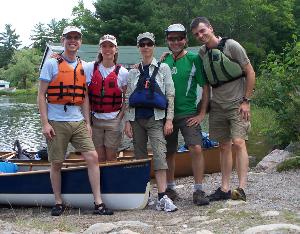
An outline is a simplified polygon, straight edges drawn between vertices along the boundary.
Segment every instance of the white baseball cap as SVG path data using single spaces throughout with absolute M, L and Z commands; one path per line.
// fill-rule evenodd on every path
M 71 32 L 76 32 L 80 34 L 81 35 L 82 35 L 81 31 L 78 27 L 74 26 L 66 26 L 68 27 L 64 28 L 62 35 L 65 35 Z
M 108 34 L 105 35 L 100 38 L 99 44 L 100 46 L 103 42 L 108 41 L 115 45 L 116 47 L 117 45 L 116 37 L 112 35 Z
M 155 38 L 154 34 L 149 32 L 144 32 L 146 33 L 142 33 L 138 35 L 137 40 L 137 46 L 141 40 L 144 39 L 148 39 L 152 41 L 154 44 L 155 42 Z
M 169 26 L 165 31 L 166 33 L 175 32 L 181 32 L 186 33 L 186 31 L 185 27 L 181 24 L 173 24 Z

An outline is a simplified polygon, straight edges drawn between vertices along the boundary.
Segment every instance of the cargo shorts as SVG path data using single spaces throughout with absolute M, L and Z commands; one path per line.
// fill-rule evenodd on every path
M 202 146 L 202 141 L 201 126 L 199 125 L 187 126 L 187 120 L 192 117 L 195 115 L 193 115 L 182 118 L 176 119 L 173 120 L 173 131 L 170 135 L 166 136 L 167 146 L 167 152 L 172 154 L 177 152 L 178 144 L 178 137 L 179 129 L 184 139 L 184 141 L 186 146 L 193 146 L 198 145 Z
M 105 146 L 106 147 L 115 150 L 117 150 L 120 145 L 121 140 L 122 136 L 121 125 L 121 119 L 117 116 L 116 118 L 112 119 L 99 119 L 93 116 L 92 117 L 92 137 L 94 144 L 96 148 Z
M 94 151 L 95 149 L 92 139 L 87 130 L 86 122 L 83 120 L 81 121 L 75 121 L 71 122 L 65 121 L 49 121 L 49 123 L 53 128 L 55 132 L 55 135 L 52 140 L 47 140 L 48 158 L 49 162 L 55 162 L 59 163 L 64 161 L 66 152 L 67 151 L 68 143 L 71 143 L 77 152 L 83 152 Z
M 214 102 L 210 103 L 211 108 L 209 114 L 209 128 L 210 138 L 217 141 L 222 142 L 229 141 L 233 139 L 240 138 L 248 141 L 248 135 L 251 126 L 250 121 L 246 121 L 242 119 L 240 113 L 239 114 L 240 100 L 232 103 L 224 105 L 224 104 L 221 105 Z

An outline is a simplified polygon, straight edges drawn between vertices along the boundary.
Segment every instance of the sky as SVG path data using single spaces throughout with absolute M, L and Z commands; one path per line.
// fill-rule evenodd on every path
M 34 29 L 34 25 L 41 23 L 48 24 L 53 19 L 59 20 L 63 18 L 71 18 L 72 8 L 77 5 L 78 0 L 24 0 L 5 0 L 1 1 L 0 14 L 0 32 L 5 32 L 5 24 L 12 24 L 12 29 L 16 29 L 16 34 L 20 36 L 18 40 L 22 41 L 22 47 L 31 45 L 32 43 L 29 38 L 32 33 L 31 31 Z M 95 9 L 93 5 L 94 0 L 83 0 L 85 8 L 87 8 L 94 12 Z

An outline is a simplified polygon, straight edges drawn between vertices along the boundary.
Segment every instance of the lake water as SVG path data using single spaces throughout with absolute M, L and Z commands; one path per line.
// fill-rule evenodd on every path
M 15 140 L 19 140 L 23 149 L 30 151 L 36 151 L 46 146 L 46 142 L 41 132 L 41 127 L 38 110 L 36 102 L 36 97 L 32 96 L 14 98 L 5 96 L 0 96 L 0 151 L 11 151 Z M 258 161 L 268 153 L 270 149 L 270 145 L 266 144 L 262 139 L 258 139 L 250 135 L 250 140 L 248 143 L 248 151 L 250 155 L 254 156 Z M 124 137 L 120 147 L 120 149 L 125 148 L 132 147 L 132 141 L 126 137 Z M 202 124 L 202 129 L 207 132 L 208 130 L 207 116 Z M 183 139 L 180 135 L 179 140 L 179 145 L 183 145 Z
M 46 145 L 46 143 L 41 132 L 41 127 L 38 110 L 36 102 L 36 97 L 32 96 L 19 97 L 15 98 L 4 96 L 0 96 L 0 151 L 11 151 L 15 140 L 19 140 L 23 149 L 34 151 L 41 148 Z

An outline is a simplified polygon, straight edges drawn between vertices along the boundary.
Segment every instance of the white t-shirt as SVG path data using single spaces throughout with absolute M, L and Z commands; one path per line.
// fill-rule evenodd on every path
M 125 68 L 121 66 L 121 67 L 118 74 L 117 81 L 118 86 L 122 91 L 124 86 L 127 86 L 128 78 L 128 70 Z M 118 115 L 119 111 L 115 111 L 117 112 L 103 113 L 93 113 L 94 116 L 99 119 L 114 119 Z M 107 68 L 106 67 L 105 68 L 101 62 L 98 67 L 98 69 L 100 72 L 104 80 L 111 72 L 113 72 L 115 68 L 115 66 Z M 87 66 L 88 74 L 90 74 L 90 76 L 87 76 L 87 81 L 89 84 L 92 78 L 94 66 L 94 62 L 89 62 Z
M 84 118 L 81 111 L 81 107 L 79 106 L 67 106 L 66 110 L 65 112 L 64 105 L 47 103 L 48 114 L 48 118 L 49 120 L 60 121 L 80 121 L 84 119 Z M 57 76 L 58 72 L 58 63 L 56 59 L 52 58 L 46 60 L 40 74 L 39 80 L 41 80 L 49 83 L 50 82 Z M 84 71 L 86 77 L 90 77 L 91 75 L 86 62 L 82 61 L 82 64 Z M 71 66 L 75 68 L 77 64 L 77 60 L 73 61 L 68 61 L 65 59 Z

